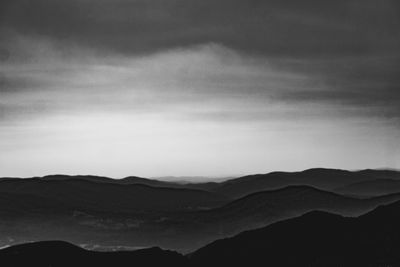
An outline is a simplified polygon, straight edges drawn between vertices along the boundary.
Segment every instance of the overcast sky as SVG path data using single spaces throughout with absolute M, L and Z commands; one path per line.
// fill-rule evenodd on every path
M 390 167 L 400 169 L 400 2 L 396 0 L 340 0 L 332 1 L 308 0 L 82 0 L 1 0 L 0 5 L 0 176 L 31 176 L 55 173 L 107 175 L 117 177 L 132 175 L 146 176 L 187 175 L 223 176 L 284 170 L 289 171 L 315 167 L 328 167 L 350 169 Z

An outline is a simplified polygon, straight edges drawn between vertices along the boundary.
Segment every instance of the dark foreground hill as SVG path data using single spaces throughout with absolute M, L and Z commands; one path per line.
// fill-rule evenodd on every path
M 59 241 L 45 241 L 41 242 L 18 245 L 0 250 L 0 258 L 1 266 L 26 267 L 30 266 L 37 267 L 93 267 L 100 267 L 147 266 L 151 267 L 166 266 L 174 266 L 181 267 L 188 266 L 188 260 L 184 257 L 176 252 L 166 251 L 156 248 L 152 248 L 133 251 L 105 252 L 97 252 L 85 250 L 65 242 Z
M 319 211 L 315 211 L 294 219 L 276 223 L 267 227 L 242 233 L 234 237 L 214 242 L 200 249 L 191 255 L 191 261 L 197 266 L 243 266 L 247 265 L 256 266 L 319 266 L 323 267 L 330 266 L 400 266 L 400 201 L 390 205 L 380 207 L 373 211 L 357 218 L 348 218 Z

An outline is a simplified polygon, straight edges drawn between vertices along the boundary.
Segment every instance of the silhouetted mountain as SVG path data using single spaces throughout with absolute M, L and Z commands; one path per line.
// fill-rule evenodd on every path
M 173 182 L 168 182 L 152 179 L 143 178 L 134 176 L 130 176 L 128 177 L 127 177 L 117 180 L 119 184 L 142 184 L 151 186 L 156 187 L 166 187 L 181 188 L 182 186 Z
M 380 207 L 373 211 L 358 218 L 349 218 L 318 211 L 311 212 L 300 217 L 276 223 L 260 229 L 244 232 L 234 237 L 216 241 L 198 250 L 191 255 L 191 261 L 197 266 L 243 266 L 247 265 L 256 266 L 367 266 L 400 266 L 399 246 L 400 242 L 400 201 L 387 206 Z
M 107 177 L 102 176 L 86 175 L 72 175 L 56 174 L 54 175 L 48 175 L 41 177 L 33 177 L 35 178 L 47 181 L 56 181 L 75 180 L 84 180 L 93 182 L 106 183 L 118 183 L 118 180 Z
M 283 267 L 302 266 L 325 267 L 342 266 L 346 267 L 361 266 L 379 267 L 384 266 L 400 266 L 399 246 L 400 242 L 400 201 L 386 206 L 382 206 L 368 213 L 357 218 L 348 218 L 320 211 L 314 211 L 293 219 L 275 223 L 266 227 L 241 233 L 233 237 L 215 241 L 190 254 L 185 257 L 176 253 L 155 248 L 134 251 L 104 252 L 88 251 L 64 242 L 56 241 L 50 241 L 18 245 L 0 250 L 0 261 L 10 263 L 14 266 L 52 266 L 56 267 L 73 266 L 192 266 L 198 267 L 203 266 L 272 266 Z
M 73 176 L 60 174 L 34 178 L 53 181 L 78 180 L 83 180 L 100 183 L 107 183 L 128 185 L 131 184 L 141 184 L 156 187 L 196 189 L 210 191 L 227 196 L 231 198 L 239 198 L 258 191 L 273 190 L 292 185 L 306 185 L 315 187 L 321 189 L 332 191 L 350 184 L 366 181 L 382 179 L 387 179 L 400 180 L 400 172 L 395 170 L 377 170 L 369 169 L 357 171 L 351 171 L 332 169 L 315 168 L 306 170 L 299 172 L 273 172 L 265 174 L 258 174 L 245 176 L 228 180 L 221 182 L 218 180 L 211 182 L 199 182 L 171 180 L 171 177 L 165 177 L 168 181 L 131 176 L 120 179 L 115 179 L 103 176 L 81 175 L 77 175 Z M 11 178 L 0 178 L 0 181 L 13 179 Z M 183 180 L 189 177 L 182 177 Z
M 169 188 L 144 185 L 149 179 L 134 177 L 119 180 L 118 184 L 108 177 L 86 176 L 49 176 L 44 178 L 22 179 L 0 179 L 0 246 L 22 242 L 49 239 L 59 239 L 90 246 L 110 246 L 145 247 L 155 245 L 165 248 L 178 250 L 182 252 L 196 249 L 216 239 L 232 236 L 242 231 L 256 228 L 300 215 L 313 210 L 322 210 L 348 216 L 357 216 L 374 208 L 378 205 L 390 203 L 399 200 L 399 193 L 370 199 L 363 199 L 345 196 L 306 186 L 293 185 L 282 188 L 283 183 L 317 183 L 331 186 L 337 183 L 351 180 L 376 178 L 382 180 L 389 176 L 393 178 L 397 172 L 368 170 L 356 172 L 322 169 L 312 169 L 298 173 L 273 173 L 265 175 L 244 177 L 221 183 L 212 183 L 209 189 L 218 192 L 207 192 L 200 190 Z M 272 185 L 280 189 L 252 193 L 233 201 L 225 197 L 223 191 L 235 193 L 250 190 L 259 190 Z M 202 186 L 206 184 L 193 184 Z
M 211 241 L 220 238 L 231 236 L 245 230 L 254 229 L 260 227 L 279 221 L 295 217 L 314 210 L 318 210 L 336 213 L 348 216 L 358 216 L 375 208 L 379 205 L 391 203 L 400 200 L 400 194 L 396 194 L 367 199 L 352 198 L 306 186 L 291 186 L 281 189 L 254 193 L 215 209 L 185 213 L 170 217 L 166 219 L 165 223 L 179 223 L 180 228 L 176 230 L 177 234 L 182 232 L 182 236 L 189 237 L 194 236 L 188 246 L 193 249 Z
M 393 194 L 375 198 L 363 199 L 353 198 L 326 191 L 321 190 L 308 186 L 289 186 L 284 188 L 270 191 L 264 191 L 251 194 L 227 204 L 219 208 L 212 209 L 207 211 L 197 212 L 204 214 L 214 214 L 231 221 L 235 217 L 240 217 L 248 219 L 254 222 L 258 219 L 264 219 L 272 220 L 276 215 L 280 221 L 283 217 L 293 217 L 312 210 L 322 210 L 348 216 L 355 216 L 365 212 L 369 209 L 372 209 L 379 205 L 391 203 L 400 199 L 400 194 Z
M 32 177 L 38 179 L 50 181 L 80 180 L 84 180 L 92 182 L 103 183 L 109 183 L 127 185 L 136 184 L 140 184 L 155 187 L 180 188 L 193 189 L 205 190 L 207 191 L 218 186 L 220 184 L 216 182 L 200 182 L 198 183 L 184 180 L 180 181 L 170 180 L 166 181 L 157 179 L 150 179 L 141 177 L 133 176 L 129 176 L 124 178 L 118 179 L 111 178 L 102 176 L 84 175 L 71 175 L 57 174 L 55 175 L 49 175 L 41 177 Z M 0 178 L 0 180 L 8 180 L 14 178 Z M 183 179 L 188 177 L 182 177 Z
M 379 179 L 399 179 L 400 171 L 395 169 L 364 169 L 366 170 L 361 170 L 356 172 L 359 173 L 363 175 L 366 175 L 372 178 Z
M 344 194 L 362 196 L 376 196 L 394 193 L 400 192 L 400 180 L 388 179 L 379 179 L 375 180 L 371 180 L 351 184 L 335 189 L 336 192 L 339 192 Z
M 156 248 L 152 248 L 134 251 L 100 252 L 88 251 L 65 242 L 57 241 L 44 241 L 41 242 L 18 245 L 0 250 L 0 260 L 2 264 L 8 263 L 3 266 L 13 266 L 17 267 L 36 266 L 45 267 L 49 266 L 54 267 L 89 266 L 109 267 L 114 266 L 118 267 L 127 266 L 162 266 L 166 265 L 173 266 L 188 266 L 188 260 L 184 257 L 176 252 L 166 251 Z
M 99 211 L 104 212 L 121 212 L 169 210 L 194 209 L 201 207 L 211 207 L 226 203 L 227 199 L 216 194 L 200 190 L 186 189 L 178 189 L 155 187 L 140 184 L 122 185 L 111 183 L 101 183 L 78 179 L 58 180 L 45 180 L 32 178 L 34 179 L 13 179 L 0 181 L 0 193 L 6 193 L 27 194 L 42 197 L 64 203 L 70 206 L 74 206 L 78 209 Z
M 328 169 L 316 168 L 318 169 L 311 169 L 299 172 L 275 172 L 264 174 L 250 175 L 226 181 L 222 183 L 217 187 L 211 190 L 218 193 L 235 198 L 242 197 L 249 194 L 260 191 L 277 189 L 292 185 L 307 185 L 326 190 L 331 190 L 353 183 L 377 179 L 383 179 L 389 176 L 395 179 L 400 179 L 400 172 L 381 170 L 366 170 L 353 172 L 344 170 Z
M 84 175 L 69 175 L 57 174 L 55 175 L 49 175 L 41 177 L 33 177 L 38 178 L 42 180 L 53 181 L 77 180 L 84 180 L 92 182 L 103 183 L 123 184 L 127 185 L 132 184 L 140 184 L 147 185 L 155 187 L 162 187 L 181 188 L 185 188 L 181 185 L 173 182 L 169 182 L 161 181 L 153 179 L 149 179 L 135 176 L 131 176 L 120 179 L 116 179 L 102 176 Z
M 283 189 L 255 193 L 232 202 L 219 208 L 204 210 L 157 211 L 152 209 L 142 212 L 135 209 L 130 212 L 105 211 L 84 209 L 76 203 L 69 204 L 61 200 L 18 193 L 1 194 L 0 201 L 2 220 L 0 224 L 0 245 L 13 244 L 17 242 L 38 241 L 45 239 L 59 239 L 79 244 L 86 244 L 90 246 L 113 246 L 144 247 L 156 245 L 161 247 L 185 252 L 194 250 L 216 239 L 232 236 L 242 231 L 261 227 L 282 220 L 294 217 L 316 209 L 352 216 L 357 216 L 374 208 L 378 205 L 393 202 L 400 199 L 400 194 L 391 195 L 369 199 L 358 199 L 347 197 L 306 186 L 291 186 Z

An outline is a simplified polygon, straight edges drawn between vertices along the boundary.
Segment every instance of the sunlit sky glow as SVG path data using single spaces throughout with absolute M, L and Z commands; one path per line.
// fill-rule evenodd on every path
M 209 176 L 235 175 L 283 170 L 289 171 L 317 167 L 353 169 L 389 167 L 400 168 L 400 99 L 398 70 L 400 66 L 399 4 L 395 1 L 338 1 L 335 5 L 306 0 L 301 7 L 291 0 L 284 3 L 273 1 L 207 1 L 199 8 L 200 1 L 131 1 L 127 0 L 109 1 L 33 1 L 16 0 L 0 4 L 5 16 L 0 22 L 0 176 L 34 176 L 54 173 L 106 175 L 116 177 L 135 175 L 147 177 L 172 175 Z

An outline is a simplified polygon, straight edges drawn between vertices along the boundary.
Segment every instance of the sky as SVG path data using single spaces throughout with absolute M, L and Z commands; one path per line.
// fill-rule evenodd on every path
M 0 176 L 38 176 L 57 173 L 105 175 L 115 177 L 134 175 L 146 177 L 163 176 L 226 176 L 277 171 L 293 171 L 316 167 L 349 169 L 378 168 L 400 168 L 400 3 L 396 0 L 339 0 L 335 1 L 303 0 L 48 0 L 1 0 L 0 5 Z

